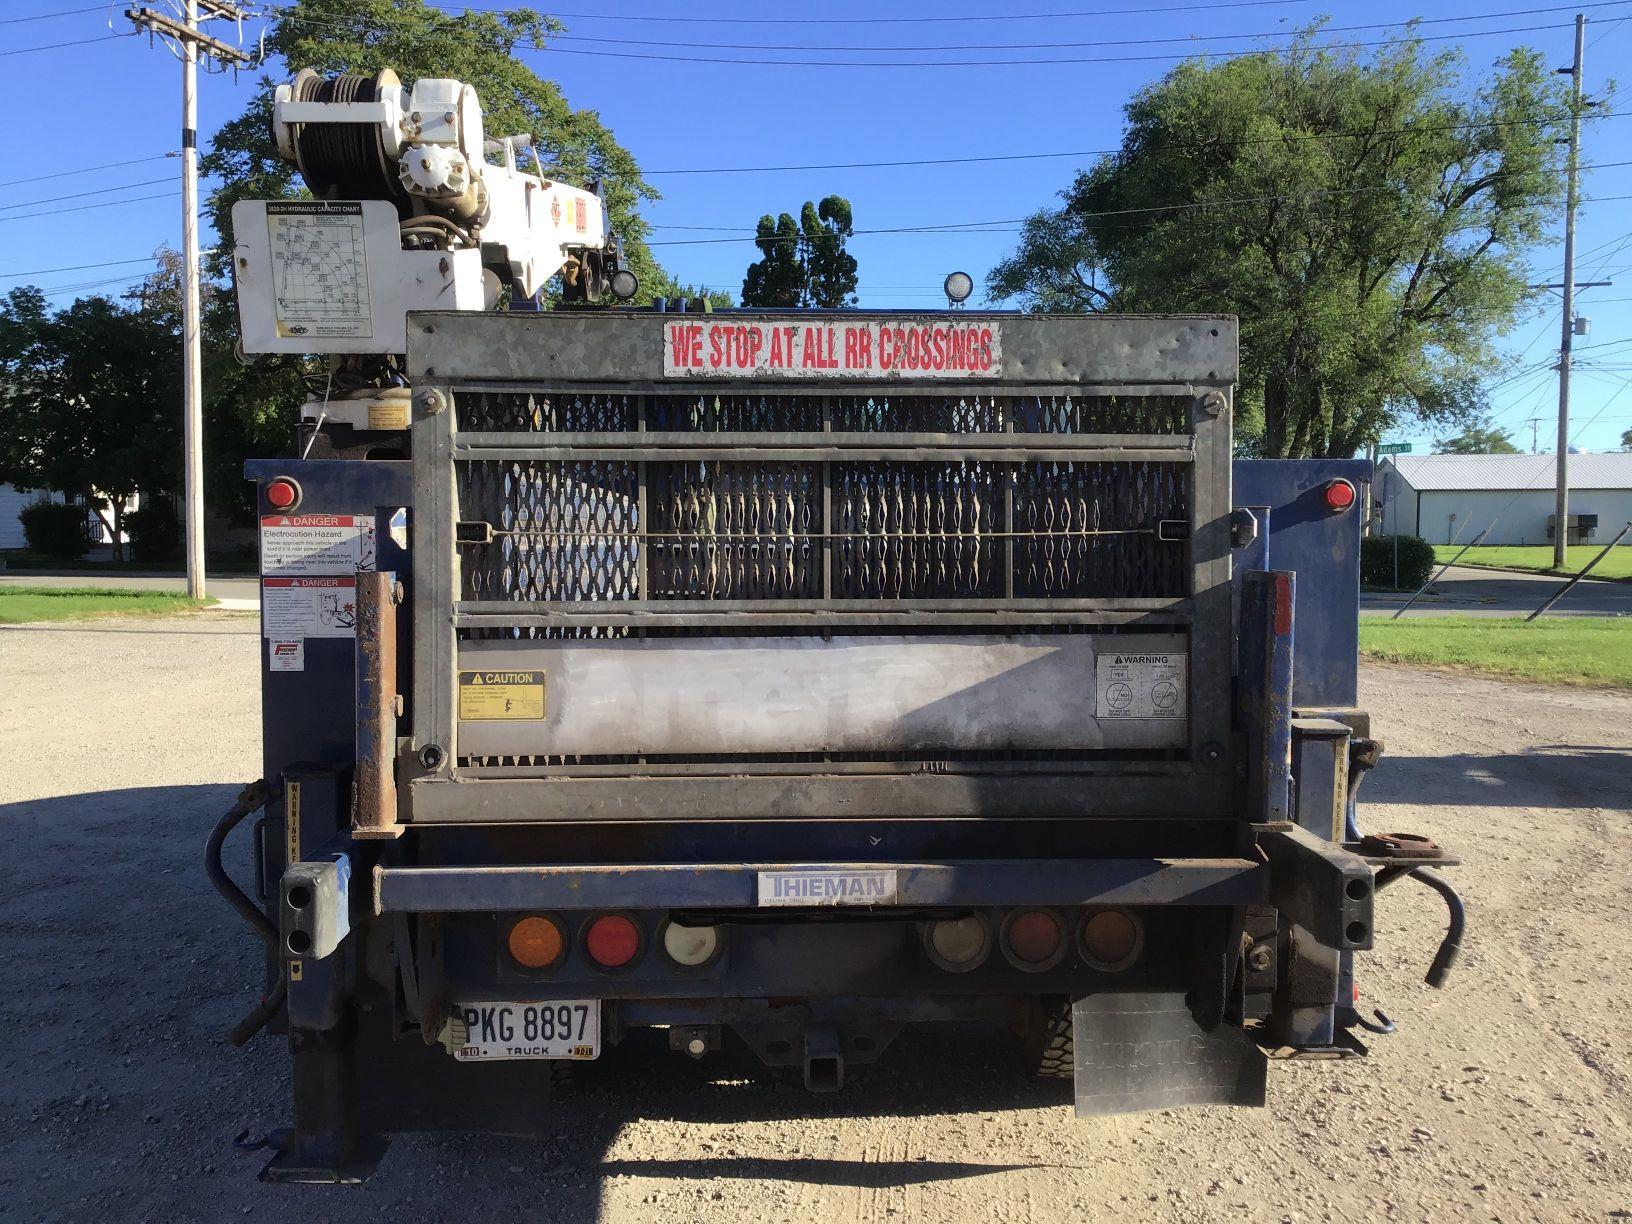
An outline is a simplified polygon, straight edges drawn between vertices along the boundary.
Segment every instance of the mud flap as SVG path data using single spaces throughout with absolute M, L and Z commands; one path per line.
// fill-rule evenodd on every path
M 1082 997 L 1073 1002 L 1075 1112 L 1078 1118 L 1206 1104 L 1262 1106 L 1265 1100 L 1267 1058 L 1236 1026 L 1223 1023 L 1210 1032 L 1197 1025 L 1183 992 L 1109 992 Z

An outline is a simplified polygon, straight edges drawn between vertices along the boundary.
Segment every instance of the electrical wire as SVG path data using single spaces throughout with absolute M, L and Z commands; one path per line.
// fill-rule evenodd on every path
M 15 17 L 0 18 L 0 25 L 22 23 L 56 18 L 66 16 L 78 15 L 90 12 L 97 12 L 106 11 L 104 6 L 99 5 L 88 7 Z
M 180 190 L 158 193 L 119 200 L 106 201 L 67 208 L 54 209 L 44 212 L 11 215 L 0 217 L 0 223 L 49 216 L 56 216 L 67 213 L 112 207 L 154 200 L 180 197 Z
M 0 57 L 12 56 L 79 46 L 121 39 L 135 36 L 135 31 L 128 34 L 112 34 L 95 37 L 0 51 Z
M 161 154 L 69 170 L 19 179 L 7 179 L 4 184 L 0 184 L 1 189 L 81 174 L 85 174 L 175 157 L 174 153 L 168 152 Z
M 51 197 L 0 205 L 0 214 L 13 209 L 82 198 L 85 193 L 82 191 L 56 197 Z M 112 192 L 156 185 L 173 181 L 173 176 L 166 176 L 161 178 L 102 188 L 98 191 Z
M 1077 41 L 1054 40 L 1037 43 L 984 43 L 909 45 L 821 44 L 685 42 L 668 39 L 645 39 L 566 34 L 551 35 L 551 47 L 562 41 L 635 46 L 658 46 L 686 49 L 834 53 L 856 52 L 874 54 L 936 52 L 1058 50 L 1182 44 L 1219 40 L 1232 41 L 1301 37 L 1303 29 L 1282 29 L 1272 31 Z M 1339 26 L 1320 26 L 1316 32 L 1321 36 L 1410 26 L 1441 25 L 1453 22 L 1498 20 L 1503 18 L 1579 11 L 1590 8 L 1625 6 L 1626 0 L 1604 0 L 1599 4 L 1550 6 L 1451 16 Z

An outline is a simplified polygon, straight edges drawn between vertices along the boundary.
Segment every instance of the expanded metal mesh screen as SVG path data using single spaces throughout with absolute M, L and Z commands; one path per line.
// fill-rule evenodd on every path
M 996 395 L 972 393 L 852 394 L 816 395 L 769 392 L 749 394 L 689 393 L 611 393 L 574 391 L 558 393 L 526 392 L 464 392 L 458 399 L 458 429 L 469 432 L 588 433 L 638 431 L 819 433 L 825 431 L 867 433 L 995 433 L 1048 434 L 1133 433 L 1174 436 L 1188 432 L 1191 397 L 1167 395 Z
M 1188 593 L 1191 465 L 1182 461 L 949 458 L 928 452 L 923 459 L 794 460 L 474 458 L 456 460 L 457 520 L 472 527 L 459 546 L 460 599 L 516 602 L 1025 599 L 1179 597 Z M 825 432 L 978 433 L 1180 432 L 1187 427 L 1188 398 L 1085 396 L 690 394 L 467 392 L 458 397 L 460 432 L 611 433 L 700 430 L 821 436 Z

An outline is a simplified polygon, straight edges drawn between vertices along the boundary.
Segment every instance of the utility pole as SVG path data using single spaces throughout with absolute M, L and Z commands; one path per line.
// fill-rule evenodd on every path
M 1565 71 L 1572 74 L 1570 131 L 1567 161 L 1567 186 L 1561 339 L 1559 369 L 1558 427 L 1556 467 L 1555 522 L 1553 549 L 1554 569 L 1564 569 L 1568 531 L 1568 482 L 1569 398 L 1574 317 L 1575 269 L 1575 223 L 1578 204 L 1578 186 L 1584 44 L 1586 21 L 1584 14 L 1576 14 L 1573 66 Z
M 225 66 L 248 65 L 252 56 L 199 31 L 200 7 L 206 17 L 241 21 L 245 14 L 228 0 L 180 0 L 180 20 L 146 7 L 126 9 L 126 16 L 138 27 L 175 45 L 182 64 L 182 140 L 183 342 L 183 417 L 186 571 L 189 598 L 202 599 L 206 595 L 203 497 L 200 261 L 197 194 L 197 68 L 200 54 Z

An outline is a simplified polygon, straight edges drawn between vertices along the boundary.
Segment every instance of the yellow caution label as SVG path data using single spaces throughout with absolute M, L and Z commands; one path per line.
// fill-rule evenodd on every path
M 303 980 L 303 962 L 300 960 L 291 960 L 288 964 L 288 976 L 291 981 L 299 981 Z
M 301 788 L 299 783 L 291 781 L 286 786 L 285 803 L 286 864 L 292 864 L 301 860 Z
M 541 671 L 462 671 L 458 674 L 459 718 L 464 721 L 539 720 L 546 718 L 546 689 L 545 672 Z

